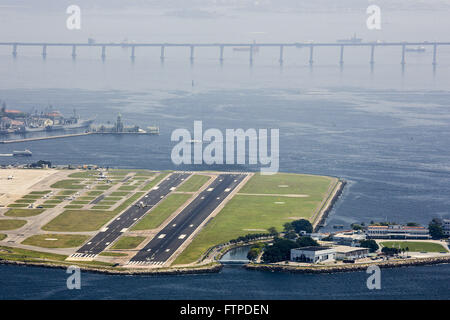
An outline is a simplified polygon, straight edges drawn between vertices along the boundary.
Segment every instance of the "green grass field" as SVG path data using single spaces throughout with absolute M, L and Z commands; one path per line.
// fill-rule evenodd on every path
M 57 182 L 50 186 L 53 188 L 64 189 L 82 189 L 84 186 L 80 184 L 82 181 L 83 180 L 73 179 L 68 179 L 66 180 L 62 180 Z
M 280 232 L 284 223 L 303 218 L 309 219 L 320 202 L 321 201 L 313 201 L 309 198 L 294 198 L 270 196 L 251 196 L 237 195 L 230 200 L 222 211 L 206 225 L 194 239 L 190 245 L 184 250 L 176 260 L 174 264 L 181 264 L 193 262 L 199 258 L 206 250 L 212 246 L 232 240 L 244 235 L 254 233 L 262 233 L 267 232 L 267 228 L 274 227 Z
M 21 244 L 47 248 L 69 248 L 81 246 L 90 236 L 82 235 L 58 234 L 40 234 L 38 235 L 34 235 L 24 240 Z
M 89 196 L 98 196 L 104 193 L 101 191 L 90 191 L 86 194 Z
M 62 191 L 58 192 L 58 195 L 62 196 L 66 196 L 71 195 L 77 192 L 76 190 L 60 190 Z
M 66 210 L 52 220 L 41 229 L 46 231 L 67 232 L 75 232 L 94 231 L 98 230 L 112 218 L 127 208 L 134 202 L 142 196 L 144 192 L 137 192 L 125 201 L 114 210 L 105 210 L 107 206 L 93 206 L 99 210 L 74 210 L 70 209 Z M 80 205 L 69 205 L 69 208 L 77 209 Z
M 179 187 L 178 186 L 177 191 L 184 192 L 195 192 L 199 190 L 210 178 L 209 176 L 194 174 L 196 175 L 193 175 Z
M 0 234 L 0 241 L 1 241 L 7 238 L 7 235 L 5 234 Z
M 77 204 L 70 204 L 63 207 L 66 209 L 79 209 L 83 208 L 83 205 Z
M 12 230 L 20 228 L 24 226 L 27 222 L 26 220 L 12 219 L 0 219 L 0 230 Z
M 145 237 L 137 236 L 123 236 L 113 245 L 112 249 L 133 249 L 137 247 L 141 242 L 145 240 Z
M 412 241 L 384 241 L 380 243 L 380 244 L 385 247 L 392 247 L 396 248 L 405 249 L 408 247 L 410 252 L 447 252 L 447 250 L 441 245 L 437 243 L 428 242 Z
M 285 173 L 280 173 L 273 175 L 267 175 L 255 174 L 250 180 L 238 193 L 263 194 L 305 194 L 311 197 L 322 199 L 328 188 L 332 182 L 337 182 L 336 178 L 327 177 Z
M 29 193 L 32 195 L 44 195 L 50 192 L 50 190 L 44 190 L 42 191 L 33 191 Z
M 29 217 L 38 215 L 44 212 L 46 210 L 42 209 L 9 209 L 5 214 L 5 216 L 18 217 Z
M 122 185 L 124 186 L 120 186 L 118 190 L 123 191 L 132 191 L 136 189 L 137 187 L 138 186 L 128 185 Z
M 162 201 L 159 205 L 152 210 L 147 213 L 131 230 L 145 230 L 154 229 L 158 227 L 177 209 L 192 196 L 188 194 L 170 194 L 167 198 Z
M 68 176 L 70 178 L 84 178 L 82 179 L 90 178 L 94 178 L 98 177 L 99 172 L 95 171 L 80 171 L 82 172 L 77 172 L 73 173 Z
M 6 207 L 13 208 L 24 208 L 28 207 L 28 204 L 26 203 L 14 203 L 10 204 Z
M 65 210 L 65 211 L 52 220 L 41 229 L 46 231 L 69 232 L 73 232 L 94 231 L 98 230 L 106 223 L 116 215 L 116 213 L 111 211 L 83 210 Z
M 34 261 L 38 260 L 40 261 L 44 260 L 63 261 L 65 260 L 67 256 L 63 255 L 48 253 L 24 249 L 0 246 L 0 259 L 16 261 Z

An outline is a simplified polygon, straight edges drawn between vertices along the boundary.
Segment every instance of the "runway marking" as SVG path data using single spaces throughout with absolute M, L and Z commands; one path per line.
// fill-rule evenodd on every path
M 160 239 L 161 239 L 165 237 L 165 234 L 162 234 L 157 237 Z
M 178 239 L 184 239 L 186 236 L 186 234 L 183 234 L 179 236 Z

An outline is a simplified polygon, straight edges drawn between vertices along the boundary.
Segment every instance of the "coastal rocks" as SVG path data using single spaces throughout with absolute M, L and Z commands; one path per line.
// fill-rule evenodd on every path
M 248 264 L 243 267 L 249 270 L 255 270 L 275 272 L 304 273 L 333 273 L 340 272 L 365 271 L 370 265 L 376 265 L 381 268 L 389 268 L 413 266 L 430 265 L 445 263 L 450 263 L 450 255 L 440 257 L 402 260 L 379 262 L 359 264 L 338 265 L 328 266 L 309 266 L 305 267 L 297 266 L 270 265 L 264 264 Z

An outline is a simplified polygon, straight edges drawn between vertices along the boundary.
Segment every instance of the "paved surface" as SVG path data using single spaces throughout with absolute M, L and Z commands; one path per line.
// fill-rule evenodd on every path
M 143 202 L 144 207 L 134 205 L 129 208 L 91 239 L 75 253 L 69 257 L 71 258 L 93 258 L 98 254 L 104 250 L 124 232 L 130 227 L 148 211 L 166 196 L 176 187 L 188 178 L 189 174 L 185 173 L 173 173 L 162 181 L 157 186 L 136 202 L 137 203 Z
M 197 228 L 223 201 L 239 184 L 246 176 L 245 174 L 221 174 L 183 210 L 175 217 L 141 250 L 129 261 L 128 265 L 163 265 L 173 254 L 189 237 Z

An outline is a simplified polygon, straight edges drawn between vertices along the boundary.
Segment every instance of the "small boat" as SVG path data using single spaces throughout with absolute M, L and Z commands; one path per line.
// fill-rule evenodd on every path
M 32 156 L 32 152 L 30 150 L 26 149 L 22 151 L 13 151 L 13 156 Z

